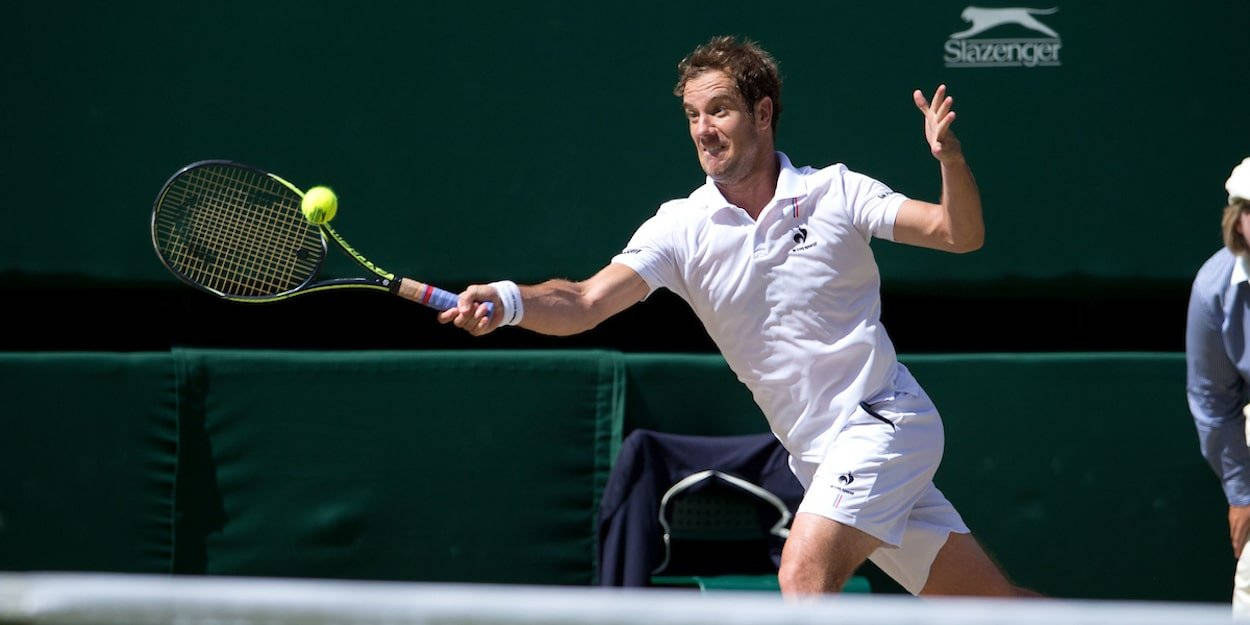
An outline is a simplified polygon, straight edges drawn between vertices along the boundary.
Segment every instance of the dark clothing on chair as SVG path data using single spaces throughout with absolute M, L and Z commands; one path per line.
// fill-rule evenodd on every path
M 647 586 L 652 572 L 664 558 L 662 531 L 658 518 L 661 497 L 676 482 L 696 472 L 710 469 L 728 473 L 753 483 L 777 495 L 794 514 L 805 493 L 788 466 L 788 454 L 771 434 L 724 437 L 674 435 L 639 429 L 625 439 L 605 489 L 600 511 L 600 584 L 607 586 Z M 776 540 L 771 553 L 773 565 L 779 565 L 781 541 Z

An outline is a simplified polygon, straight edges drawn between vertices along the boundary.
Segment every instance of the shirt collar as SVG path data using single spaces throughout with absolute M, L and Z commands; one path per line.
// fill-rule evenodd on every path
M 808 192 L 806 184 L 801 174 L 792 164 L 787 155 L 782 152 L 776 152 L 779 162 L 779 176 L 773 198 L 770 205 L 783 200 L 800 198 L 806 196 Z M 705 184 L 692 193 L 692 197 L 701 201 L 713 212 L 736 207 L 725 199 L 710 176 L 706 178 Z
M 1244 254 L 1237 254 L 1235 258 L 1230 280 L 1230 285 L 1236 285 L 1242 282 L 1250 281 L 1250 257 Z
M 777 152 L 780 163 L 780 169 L 778 183 L 774 194 L 773 203 L 780 200 L 801 198 L 807 195 L 807 188 L 805 182 L 799 172 L 792 164 L 787 155 L 781 152 Z

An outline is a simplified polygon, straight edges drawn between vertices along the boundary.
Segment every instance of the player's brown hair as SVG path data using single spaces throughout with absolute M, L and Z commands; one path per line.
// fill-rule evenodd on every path
M 1250 199 L 1238 198 L 1231 200 L 1224 210 L 1222 220 L 1223 243 L 1234 255 L 1245 255 L 1250 253 L 1250 248 L 1247 247 L 1245 236 L 1237 230 L 1238 217 L 1243 213 L 1250 212 Z
M 734 80 L 738 91 L 748 105 L 748 114 L 753 115 L 755 105 L 764 97 L 769 97 L 773 105 L 771 126 L 775 135 L 782 108 L 780 95 L 781 79 L 777 63 L 773 57 L 751 40 L 738 41 L 734 36 L 718 36 L 697 47 L 678 63 L 678 81 L 674 89 L 674 95 L 682 97 L 688 81 L 709 70 L 722 70 Z

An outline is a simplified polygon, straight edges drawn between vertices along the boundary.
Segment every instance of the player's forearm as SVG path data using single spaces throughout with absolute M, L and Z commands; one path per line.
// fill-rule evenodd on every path
M 941 204 L 945 218 L 946 242 L 952 252 L 968 252 L 977 250 L 984 244 L 985 234 L 980 194 L 973 175 L 962 154 L 941 160 L 942 191 Z
M 543 334 L 562 336 L 572 335 L 591 329 L 603 320 L 598 314 L 595 300 L 589 296 L 587 288 L 584 283 L 578 283 L 562 279 L 552 279 L 537 285 L 521 286 L 520 290 L 525 312 L 520 327 Z
M 468 286 L 458 297 L 457 305 L 438 314 L 440 323 L 451 323 L 476 336 L 484 335 L 504 325 L 516 325 L 535 332 L 552 335 L 571 335 L 591 329 L 604 320 L 644 298 L 651 291 L 648 284 L 634 269 L 622 264 L 612 263 L 581 283 L 557 278 L 537 285 L 520 286 L 509 280 Z M 495 307 L 492 314 L 488 302 Z

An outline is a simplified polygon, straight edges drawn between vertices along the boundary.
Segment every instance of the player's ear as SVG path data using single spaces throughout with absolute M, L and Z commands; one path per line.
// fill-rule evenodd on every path
M 773 102 L 770 96 L 763 96 L 758 100 L 754 106 L 754 120 L 758 128 L 762 130 L 771 128 L 773 116 Z

